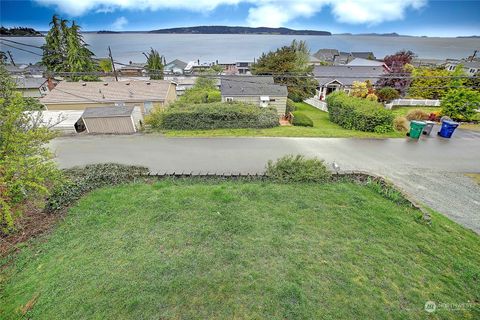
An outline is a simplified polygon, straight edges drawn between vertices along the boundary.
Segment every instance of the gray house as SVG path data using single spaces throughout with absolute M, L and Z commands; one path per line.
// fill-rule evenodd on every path
M 180 75 L 184 74 L 184 69 L 186 68 L 187 64 L 187 63 L 177 59 L 174 60 L 165 65 L 164 69 L 164 73 L 167 74 L 171 74 Z
M 338 90 L 349 92 L 354 82 L 362 82 L 368 80 L 373 84 L 381 78 L 387 71 L 383 66 L 359 66 L 338 65 L 334 66 L 315 66 L 313 73 L 315 78 L 319 83 L 317 98 L 322 100 L 329 94 Z
M 238 101 L 255 104 L 261 107 L 266 107 L 271 106 L 277 109 L 278 115 L 284 115 L 286 111 L 286 104 L 288 92 L 286 86 L 275 84 L 272 76 L 238 76 L 234 77 L 223 77 L 221 80 L 221 90 L 222 102 L 229 102 Z

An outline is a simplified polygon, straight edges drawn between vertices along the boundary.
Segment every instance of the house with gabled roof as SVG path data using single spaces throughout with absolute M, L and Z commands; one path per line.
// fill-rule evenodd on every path
M 254 104 L 263 107 L 273 107 L 277 109 L 277 113 L 281 116 L 285 114 L 286 110 L 286 105 L 288 93 L 286 86 L 280 85 L 274 83 L 273 77 L 269 76 L 233 76 L 231 77 L 222 77 L 220 86 L 222 102 L 232 102 L 236 101 Z

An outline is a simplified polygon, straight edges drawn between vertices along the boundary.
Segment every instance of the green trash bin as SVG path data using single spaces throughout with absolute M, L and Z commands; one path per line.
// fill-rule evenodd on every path
M 421 135 L 425 126 L 426 126 L 426 123 L 422 121 L 418 121 L 414 120 L 410 122 L 410 131 L 406 135 L 413 139 L 419 139 L 419 138 Z

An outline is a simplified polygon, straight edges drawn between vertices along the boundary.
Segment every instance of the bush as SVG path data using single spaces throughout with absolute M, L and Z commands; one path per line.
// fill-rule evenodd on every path
M 305 114 L 297 111 L 292 113 L 293 115 L 292 125 L 296 126 L 313 127 L 313 123 L 312 119 Z
M 455 89 L 448 91 L 441 101 L 442 114 L 450 117 L 453 119 L 470 121 L 477 114 L 476 110 L 480 108 L 480 92 L 471 89 L 461 88 L 459 89 Z
M 122 165 L 120 164 L 97 164 L 93 165 L 88 165 L 83 168 L 77 168 L 65 170 L 65 175 L 69 178 L 65 183 L 55 188 L 47 201 L 45 210 L 48 212 L 53 212 L 68 206 L 88 192 L 97 188 L 131 182 L 137 177 L 143 176 L 149 173 L 148 169 L 144 167 Z
M 380 103 L 350 96 L 343 92 L 336 92 L 327 96 L 327 102 L 330 121 L 338 124 L 342 127 L 348 129 L 352 129 L 369 132 L 388 132 L 393 131 L 393 115 L 391 111 L 384 109 Z
M 276 109 L 272 108 L 263 108 L 250 104 L 236 102 L 231 103 L 216 103 L 189 105 L 180 106 L 176 105 L 163 111 L 157 110 L 147 118 L 147 123 L 153 127 L 158 129 L 181 130 L 214 129 L 221 128 L 267 128 L 274 127 L 279 125 L 279 119 Z
M 296 110 L 296 106 L 293 100 L 292 100 L 288 98 L 287 97 L 286 110 L 286 114 L 287 114 Z
M 386 102 L 399 98 L 399 92 L 395 89 L 391 87 L 385 87 L 380 89 L 376 92 L 377 98 L 378 96 L 379 101 Z
M 400 132 L 405 132 L 409 130 L 409 126 L 408 121 L 406 118 L 407 117 L 400 116 L 395 118 L 393 123 L 394 129 Z
M 267 177 L 280 182 L 325 182 L 330 180 L 332 174 L 327 169 L 323 160 L 320 160 L 316 158 L 308 159 L 301 155 L 288 155 L 276 160 L 275 162 L 269 161 L 267 165 L 266 172 Z
M 378 99 L 377 95 L 373 94 L 375 93 L 371 93 L 369 94 L 365 97 L 365 98 L 370 101 L 376 101 L 374 102 L 378 101 Z
M 428 120 L 429 116 L 429 114 L 420 109 L 416 109 L 409 111 L 406 116 L 406 119 L 410 121 L 415 120 Z

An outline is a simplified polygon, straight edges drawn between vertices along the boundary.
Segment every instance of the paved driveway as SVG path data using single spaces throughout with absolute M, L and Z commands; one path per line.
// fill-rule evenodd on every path
M 381 139 L 311 138 L 167 138 L 157 135 L 99 136 L 84 136 L 57 138 L 51 144 L 51 148 L 56 154 L 56 160 L 62 168 L 95 163 L 112 162 L 148 166 L 152 172 L 163 173 L 181 172 L 190 173 L 253 173 L 262 172 L 268 160 L 277 158 L 285 154 L 303 154 L 309 156 L 316 156 L 329 162 L 336 161 L 343 170 L 361 170 L 385 176 L 393 181 L 419 201 L 448 216 L 452 219 L 480 233 L 480 188 L 461 173 L 468 172 L 480 172 L 480 133 L 461 131 L 451 139 L 443 139 L 436 136 L 422 137 L 420 141 L 414 141 L 407 139 Z

